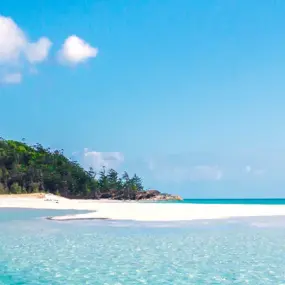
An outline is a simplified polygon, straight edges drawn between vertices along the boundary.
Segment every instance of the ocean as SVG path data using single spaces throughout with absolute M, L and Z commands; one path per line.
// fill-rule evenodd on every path
M 244 199 L 239 198 L 235 199 L 185 199 L 181 201 L 174 201 L 159 202 L 162 203 L 183 203 L 206 204 L 237 204 L 258 205 L 285 205 L 285 198 L 250 198 Z
M 72 285 L 86 284 L 101 285 L 135 285 L 142 284 L 159 285 L 238 284 L 261 285 L 284 284 L 285 276 L 285 265 L 284 261 L 285 249 L 285 217 L 275 217 L 244 218 L 214 221 L 148 223 L 124 221 L 78 221 L 58 222 L 46 220 L 46 216 L 74 213 L 74 211 L 34 210 L 25 209 L 0 209 L 0 285 L 9 285 L 65 284 Z

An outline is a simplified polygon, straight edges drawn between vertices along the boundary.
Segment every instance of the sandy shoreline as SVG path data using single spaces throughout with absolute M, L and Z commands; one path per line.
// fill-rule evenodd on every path
M 145 221 L 184 221 L 212 219 L 223 219 L 237 217 L 279 216 L 285 216 L 285 205 L 245 205 L 189 204 L 147 203 L 95 200 L 71 200 L 59 197 L 55 197 L 58 201 L 58 203 L 54 201 L 45 201 L 45 198 L 34 196 L 0 196 L 0 208 L 19 208 L 42 209 L 63 209 L 92 211 L 90 213 L 65 216 L 51 217 L 55 220 L 62 220 L 99 219 L 126 220 Z

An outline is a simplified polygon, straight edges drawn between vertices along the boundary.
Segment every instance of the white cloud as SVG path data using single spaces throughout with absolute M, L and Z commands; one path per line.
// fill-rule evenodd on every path
M 16 61 L 19 57 L 21 53 L 25 48 L 27 41 L 25 36 L 23 32 L 12 19 L 8 17 L 0 16 L 0 62 L 11 62 Z
M 7 74 L 3 76 L 2 82 L 8 84 L 17 84 L 21 82 L 22 80 L 22 74 L 20 73 L 10 73 L 12 74 Z
M 92 167 L 96 170 L 100 169 L 104 166 L 108 169 L 113 168 L 117 168 L 124 160 L 124 156 L 122 153 L 118 152 L 104 152 L 90 151 L 89 149 L 85 148 L 83 154 L 83 162 L 85 167 Z
M 0 80 L 1 82 L 12 83 L 18 83 L 21 81 L 22 77 L 19 72 L 15 72 L 11 74 L 6 72 L 12 69 L 15 70 L 15 68 L 20 69 L 28 63 L 29 64 L 33 63 L 33 64 L 42 62 L 47 58 L 51 46 L 51 42 L 48 38 L 44 37 L 40 38 L 37 42 L 31 42 L 20 27 L 16 24 L 12 18 L 3 16 L 0 15 L 0 72 L 5 75 Z
M 40 38 L 37 42 L 30 42 L 23 31 L 21 29 L 11 18 L 0 15 L 0 62 L 5 63 L 13 63 L 18 60 L 22 56 L 27 60 L 31 62 L 40 62 L 46 59 L 48 55 L 51 46 L 51 42 L 48 38 L 44 37 Z
M 89 59 L 89 58 L 93 58 L 97 56 L 98 50 L 98 49 L 93 47 L 75 35 L 72 35 L 66 39 L 59 53 L 59 57 L 60 61 L 65 62 L 71 64 L 77 64 L 85 61 Z
M 42 37 L 36 42 L 27 44 L 26 51 L 25 49 L 26 56 L 29 61 L 29 62 L 34 63 L 41 62 L 45 60 L 48 56 L 48 54 L 52 44 L 50 40 L 48 38 L 44 37 Z

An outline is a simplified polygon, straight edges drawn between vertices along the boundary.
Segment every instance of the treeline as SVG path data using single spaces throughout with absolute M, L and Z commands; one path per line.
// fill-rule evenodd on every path
M 48 192 L 70 198 L 88 198 L 92 199 L 103 198 L 128 199 L 135 199 L 137 193 L 143 191 L 142 179 L 136 175 L 130 178 L 126 171 L 121 177 L 113 168 L 107 171 L 104 167 L 97 173 L 91 168 L 87 171 L 80 166 L 77 161 L 72 161 L 64 156 L 63 150 L 55 150 L 53 151 L 49 148 L 45 148 L 40 144 L 30 146 L 23 142 L 8 140 L 0 139 L 0 194 L 7 194 L 12 193 L 14 194 L 27 193 Z

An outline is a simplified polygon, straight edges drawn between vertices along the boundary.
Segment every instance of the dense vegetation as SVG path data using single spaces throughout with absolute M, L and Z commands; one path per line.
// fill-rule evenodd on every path
M 120 178 L 117 172 L 113 169 L 107 170 L 103 167 L 101 171 L 97 173 L 91 168 L 87 171 L 82 168 L 77 162 L 70 160 L 64 156 L 62 150 L 57 150 L 53 151 L 49 148 L 45 148 L 40 144 L 30 146 L 23 142 L 0 139 L 0 194 L 11 193 L 15 194 L 24 193 L 49 192 L 71 198 L 107 198 L 130 199 L 135 199 L 137 193 L 143 191 L 142 180 L 136 175 L 130 178 L 126 171 Z

